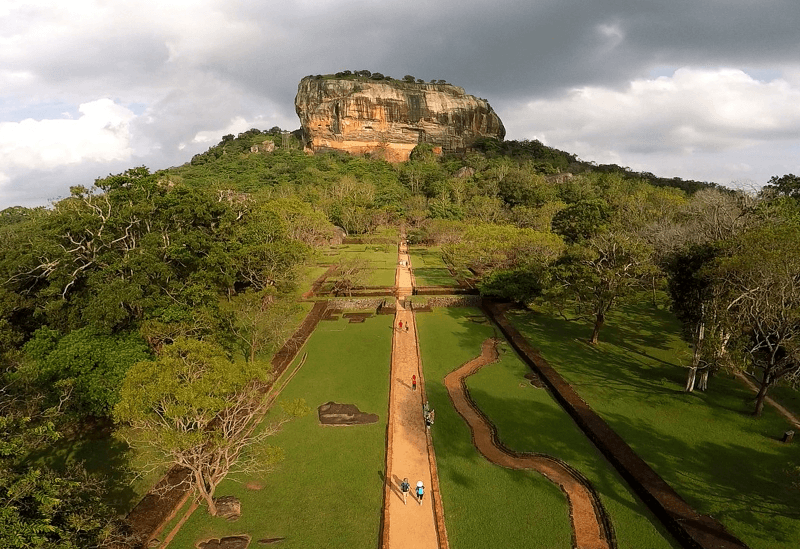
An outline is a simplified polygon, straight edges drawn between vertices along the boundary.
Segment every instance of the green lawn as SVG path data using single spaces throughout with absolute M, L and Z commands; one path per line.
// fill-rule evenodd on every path
M 791 486 L 786 471 L 790 465 L 800 463 L 800 444 L 783 445 L 777 439 L 788 427 L 788 422 L 768 407 L 761 419 L 752 418 L 753 394 L 734 378 L 723 374 L 710 379 L 708 392 L 683 393 L 682 389 L 686 371 L 680 366 L 678 357 L 686 357 L 686 344 L 680 340 L 678 323 L 668 311 L 654 308 L 645 298 L 636 304 L 620 308 L 609 316 L 596 348 L 585 343 L 592 330 L 587 323 L 571 322 L 543 313 L 509 313 L 509 318 L 550 363 L 570 382 L 577 391 L 631 446 L 644 459 L 695 508 L 718 519 L 753 549 L 795 549 L 800 538 L 800 490 Z
M 343 259 L 350 257 L 360 257 L 368 260 L 371 271 L 366 282 L 366 286 L 379 287 L 394 287 L 396 269 L 398 257 L 396 245 L 384 244 L 348 244 L 332 247 L 322 257 L 324 262 L 334 264 Z M 333 281 L 336 276 L 328 278 Z
M 391 342 L 393 316 L 383 315 L 370 318 L 363 323 L 350 323 L 345 319 L 321 322 L 297 358 L 308 352 L 306 362 L 284 391 L 279 400 L 304 398 L 312 410 L 311 414 L 288 424 L 272 441 L 285 451 L 285 460 L 270 474 L 259 478 L 237 477 L 224 481 L 217 491 L 217 496 L 234 495 L 242 501 L 242 519 L 233 523 L 210 517 L 204 507 L 199 508 L 171 544 L 171 548 L 193 547 L 198 539 L 246 533 L 253 537 L 252 547 L 261 538 L 286 537 L 280 545 L 284 549 L 312 547 L 338 548 L 375 547 L 378 543 L 382 498 Z M 360 410 L 380 415 L 377 424 L 346 427 L 323 427 L 318 423 L 317 406 L 331 400 L 341 403 L 355 403 Z M 261 490 L 248 489 L 245 485 L 252 481 L 263 486 Z
M 409 254 L 412 268 L 417 286 L 457 286 L 458 284 L 451 274 L 442 260 L 439 247 L 431 247 L 409 246 Z
M 566 500 L 557 487 L 536 472 L 509 470 L 490 464 L 473 448 L 468 427 L 453 408 L 442 382 L 446 374 L 479 354 L 481 341 L 497 334 L 477 309 L 448 308 L 417 315 L 427 392 L 436 417 L 433 433 L 449 538 L 454 549 L 476 547 L 516 547 L 569 548 L 571 534 Z M 502 344 L 501 362 L 487 366 L 466 381 L 473 398 L 495 424 L 504 443 L 515 450 L 542 452 L 561 458 L 581 471 L 598 491 L 612 519 L 620 548 L 663 548 L 676 547 L 610 466 L 545 390 L 533 388 L 522 376 L 529 371 L 507 344 Z

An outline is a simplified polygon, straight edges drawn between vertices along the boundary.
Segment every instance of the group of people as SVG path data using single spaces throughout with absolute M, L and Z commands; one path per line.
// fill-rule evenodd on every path
M 432 409 L 430 410 L 424 414 L 425 423 L 428 428 L 434 423 L 434 417 L 435 411 Z
M 404 505 L 407 504 L 407 498 L 411 488 L 408 478 L 404 478 L 400 485 L 403 496 Z M 427 401 L 423 408 L 424 415 L 426 426 L 430 427 L 433 423 L 434 415 L 434 411 L 428 409 Z M 421 480 L 417 482 L 415 489 L 415 495 L 419 504 L 422 505 L 424 493 L 424 484 Z M 398 326 L 398 330 L 402 333 L 404 330 L 407 334 L 409 331 L 409 322 L 403 323 L 403 321 L 399 321 Z M 412 374 L 412 390 L 416 392 L 417 386 L 417 376 Z
M 421 505 L 423 500 L 424 492 L 424 483 L 420 479 L 416 485 L 415 492 L 419 505 Z M 404 478 L 400 486 L 403 495 L 404 505 L 407 504 L 407 497 L 410 490 L 410 486 L 408 478 Z
M 426 426 L 429 427 L 434 424 L 435 411 L 429 408 L 428 402 L 425 402 L 423 406 L 423 415 L 425 422 Z

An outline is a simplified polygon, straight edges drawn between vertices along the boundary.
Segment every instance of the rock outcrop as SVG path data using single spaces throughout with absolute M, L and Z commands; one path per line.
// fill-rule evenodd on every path
M 429 143 L 447 152 L 465 150 L 476 138 L 486 136 L 501 139 L 505 136 L 505 129 L 500 119 L 486 100 L 466 94 L 462 88 L 448 84 L 418 83 L 357 78 L 305 77 L 299 84 L 295 104 L 302 126 L 304 145 L 309 151 L 340 150 L 355 154 L 382 154 L 388 161 L 406 161 L 412 149 L 419 143 Z

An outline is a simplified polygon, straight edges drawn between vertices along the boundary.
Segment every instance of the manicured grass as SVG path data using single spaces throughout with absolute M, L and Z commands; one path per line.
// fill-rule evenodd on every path
M 439 247 L 431 247 L 409 246 L 409 254 L 412 268 L 417 286 L 458 286 L 457 282 L 452 276 L 442 260 Z
M 430 405 L 436 412 L 436 421 L 432 429 L 448 536 L 452 549 L 499 547 L 513 548 L 518 547 L 569 548 L 571 536 L 567 504 L 558 488 L 536 472 L 506 469 L 489 463 L 474 449 L 469 428 L 453 407 L 442 381 L 446 374 L 479 354 L 481 341 L 494 334 L 490 325 L 469 322 L 468 315 L 481 315 L 477 309 L 436 309 L 431 313 L 416 314 L 424 370 L 426 394 Z
M 517 547 L 568 547 L 571 535 L 566 500 L 556 486 L 534 472 L 508 470 L 489 464 L 472 446 L 469 431 L 462 418 L 456 414 L 441 382 L 445 374 L 479 354 L 481 341 L 498 334 L 477 309 L 448 308 L 417 315 L 429 399 L 436 410 L 436 422 L 433 433 L 442 485 L 448 532 L 455 548 L 497 546 L 498 536 L 503 539 L 502 546 Z M 545 453 L 562 459 L 579 470 L 588 478 L 600 495 L 614 525 L 620 548 L 666 548 L 676 546 L 651 515 L 546 390 L 533 388 L 523 376 L 530 371 L 505 342 L 501 347 L 501 360 L 467 379 L 467 385 L 474 400 L 497 427 L 502 441 L 513 450 Z M 482 497 L 476 498 L 473 491 L 486 489 L 504 494 L 504 501 L 492 503 L 494 510 L 485 506 L 486 500 Z
M 335 252 L 334 254 L 323 256 L 326 263 L 334 264 L 347 257 L 360 257 L 366 259 L 369 263 L 371 271 L 366 282 L 366 286 L 381 287 L 393 287 L 395 280 L 395 274 L 397 262 L 397 245 L 381 244 L 348 244 L 332 248 L 327 253 Z M 331 277 L 327 280 L 333 280 L 337 277 Z
M 300 297 L 304 292 L 308 291 L 313 283 L 328 270 L 327 263 L 327 257 L 323 257 L 319 260 L 325 265 L 312 265 L 304 268 L 298 277 L 296 296 Z
M 378 543 L 382 499 L 392 326 L 393 316 L 382 315 L 366 319 L 364 323 L 350 323 L 346 320 L 322 321 L 298 356 L 308 353 L 306 362 L 281 395 L 278 400 L 304 398 L 312 410 L 311 414 L 287 424 L 272 442 L 285 451 L 285 458 L 271 474 L 257 477 L 239 476 L 224 481 L 217 491 L 217 496 L 234 495 L 242 501 L 242 518 L 236 522 L 210 517 L 204 506 L 198 509 L 171 544 L 171 548 L 191 547 L 200 539 L 245 533 L 252 536 L 252 547 L 261 538 L 285 537 L 282 548 L 326 547 L 331 548 L 375 547 Z M 329 401 L 356 404 L 361 411 L 378 414 L 380 420 L 376 424 L 345 427 L 323 427 L 318 423 L 317 406 Z M 246 483 L 258 483 L 264 487 L 260 490 L 247 489 Z
M 635 304 L 620 308 L 609 316 L 596 348 L 585 343 L 592 327 L 582 322 L 570 322 L 542 313 L 509 313 L 508 317 L 553 366 L 570 382 L 577 391 L 632 447 L 645 460 L 696 509 L 719 520 L 753 549 L 794 549 L 800 538 L 800 490 L 792 487 L 785 472 L 791 464 L 800 463 L 800 444 L 783 445 L 777 439 L 788 427 L 788 422 L 768 407 L 760 420 L 751 416 L 754 395 L 733 377 L 723 374 L 709 379 L 709 391 L 687 394 L 682 391 L 686 370 L 679 366 L 679 357 L 686 356 L 686 344 L 680 340 L 678 323 L 669 312 L 652 307 L 645 298 Z

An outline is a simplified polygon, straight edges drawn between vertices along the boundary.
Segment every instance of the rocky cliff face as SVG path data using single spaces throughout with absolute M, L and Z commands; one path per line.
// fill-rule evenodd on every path
M 412 83 L 393 81 L 375 81 L 363 79 L 316 79 L 308 77 L 300 81 L 295 102 L 296 110 L 301 122 L 306 148 L 312 151 L 336 149 L 355 154 L 380 153 L 389 161 L 405 161 L 417 143 L 429 143 L 446 151 L 458 151 L 467 147 L 478 137 L 486 136 L 501 139 L 505 136 L 504 126 L 487 101 L 467 94 L 459 87 L 447 84 Z

